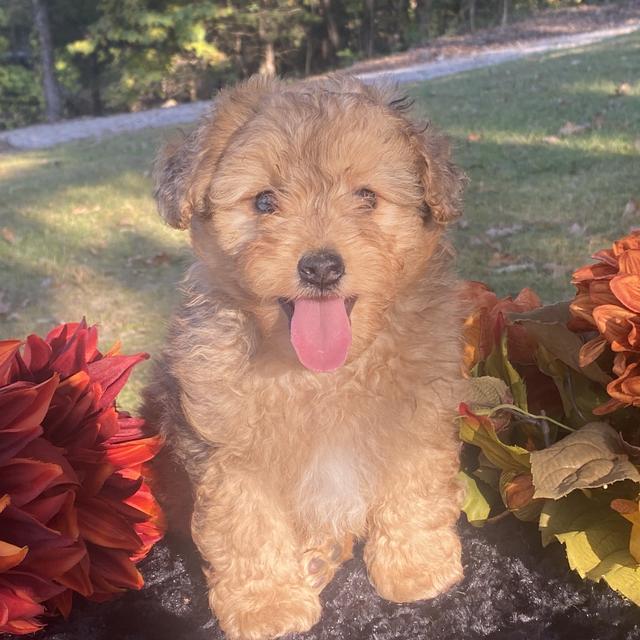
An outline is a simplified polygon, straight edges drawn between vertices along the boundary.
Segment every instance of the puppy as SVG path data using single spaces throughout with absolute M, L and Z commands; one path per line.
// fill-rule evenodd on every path
M 455 529 L 463 495 L 457 480 L 459 446 L 452 418 L 461 394 L 458 292 L 442 230 L 461 213 L 462 173 L 451 163 L 447 141 L 429 128 L 419 128 L 408 116 L 408 101 L 389 89 L 368 86 L 349 76 L 335 77 L 296 84 L 256 77 L 220 94 L 210 112 L 184 141 L 165 149 L 157 161 L 155 193 L 160 213 L 172 227 L 190 229 L 195 261 L 185 279 L 184 302 L 172 322 L 165 351 L 146 395 L 146 416 L 165 435 L 173 466 L 187 471 L 194 498 L 191 532 L 206 566 L 211 606 L 228 638 L 256 640 L 309 629 L 321 616 L 319 594 L 350 551 L 352 538 L 365 538 L 364 557 L 371 582 L 383 598 L 402 603 L 437 596 L 461 579 L 460 545 Z

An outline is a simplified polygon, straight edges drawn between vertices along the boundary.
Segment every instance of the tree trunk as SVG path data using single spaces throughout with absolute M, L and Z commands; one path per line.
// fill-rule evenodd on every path
M 501 23 L 501 28 L 505 28 L 508 24 L 508 17 L 509 9 L 508 0 L 503 0 L 503 9 Z
M 97 54 L 95 52 L 91 54 L 91 61 L 92 71 L 90 87 L 92 104 L 92 115 L 99 116 L 103 115 L 103 108 L 100 83 L 100 67 Z
M 416 0 L 416 15 L 419 35 L 420 41 L 425 42 L 429 39 L 429 28 L 431 8 L 431 0 Z
M 264 17 L 261 15 L 258 22 L 258 34 L 263 47 L 263 56 L 259 71 L 260 75 L 275 76 L 277 71 L 276 67 L 275 50 L 273 40 L 271 36 L 267 31 L 267 28 L 265 24 Z
M 272 76 L 276 76 L 276 70 L 275 51 L 273 42 L 267 41 L 264 46 L 263 60 L 260 66 L 259 72 L 261 75 Z
M 475 19 L 476 11 L 476 0 L 470 0 L 469 9 L 469 21 L 470 31 L 473 33 L 476 29 L 476 23 Z
M 341 40 L 339 31 L 332 8 L 332 0 L 322 0 L 323 13 L 325 18 L 327 34 L 335 53 L 339 51 L 341 47 Z
M 313 60 L 313 40 L 310 32 L 309 34 L 308 32 L 306 42 L 305 67 L 305 76 L 311 75 Z
M 373 56 L 374 48 L 374 26 L 375 0 L 365 0 L 365 14 L 366 18 L 364 34 L 365 46 L 364 48 L 366 56 L 370 58 Z
M 46 121 L 53 122 L 60 120 L 62 116 L 62 101 L 59 87 L 55 74 L 54 55 L 50 27 L 46 4 L 46 0 L 32 0 L 33 6 L 34 23 L 37 31 L 40 43 L 40 52 L 42 71 L 42 84 L 46 107 Z

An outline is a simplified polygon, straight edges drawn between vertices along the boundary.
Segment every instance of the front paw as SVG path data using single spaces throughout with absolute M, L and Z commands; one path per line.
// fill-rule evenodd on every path
M 210 604 L 219 621 L 220 626 L 229 640 L 267 640 L 291 633 L 308 631 L 320 618 L 321 606 L 318 596 L 314 590 L 305 585 L 266 585 L 258 587 L 254 585 L 231 593 L 220 584 L 210 591 Z
M 417 531 L 408 536 L 405 532 L 399 532 L 398 537 L 372 536 L 365 547 L 364 556 L 370 580 L 381 597 L 394 602 L 409 602 L 432 598 L 447 591 L 462 579 L 461 548 L 458 536 L 451 528 L 443 528 L 432 531 Z

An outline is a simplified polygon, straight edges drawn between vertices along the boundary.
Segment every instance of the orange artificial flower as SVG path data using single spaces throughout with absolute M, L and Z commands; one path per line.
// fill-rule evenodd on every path
M 636 230 L 612 244 L 612 249 L 599 251 L 592 256 L 598 262 L 578 269 L 573 275 L 572 282 L 576 285 L 577 293 L 570 306 L 572 315 L 571 328 L 578 331 L 595 331 L 599 334 L 584 344 L 580 352 L 580 365 L 586 366 L 595 360 L 608 348 L 616 354 L 613 371 L 617 377 L 606 388 L 612 399 L 593 412 L 602 415 L 628 405 L 640 406 L 640 230 Z

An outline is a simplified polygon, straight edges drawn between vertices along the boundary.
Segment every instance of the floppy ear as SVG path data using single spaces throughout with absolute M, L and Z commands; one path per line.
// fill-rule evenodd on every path
M 462 196 L 468 178 L 451 160 L 451 149 L 447 137 L 431 128 L 429 124 L 420 128 L 411 117 L 410 112 L 414 102 L 409 96 L 399 91 L 397 85 L 387 85 L 372 89 L 368 88 L 364 90 L 377 92 L 378 98 L 404 122 L 410 142 L 414 149 L 418 163 L 417 170 L 420 176 L 424 192 L 424 211 L 425 219 L 432 219 L 440 224 L 447 224 L 461 216 L 463 207 Z
M 187 228 L 193 215 L 201 212 L 206 215 L 206 195 L 211 179 L 232 136 L 239 129 L 257 112 L 260 103 L 264 96 L 274 91 L 279 84 L 277 80 L 267 79 L 263 76 L 253 76 L 244 82 L 219 93 L 212 108 L 202 119 L 196 129 L 181 141 L 167 144 L 158 155 L 154 168 L 154 194 L 160 215 L 173 227 L 181 229 Z
M 200 126 L 181 141 L 167 143 L 158 155 L 155 162 L 153 175 L 154 183 L 154 193 L 159 213 L 168 224 L 175 228 L 182 229 L 187 228 L 194 210 L 194 203 L 190 194 L 198 151 L 198 137 L 202 134 Z
M 421 132 L 414 132 L 414 138 L 419 161 L 419 169 L 424 190 L 425 216 L 433 218 L 435 222 L 445 225 L 460 217 L 463 211 L 463 191 L 468 180 L 466 174 L 451 161 L 451 153 L 449 141 L 445 136 L 428 128 Z

